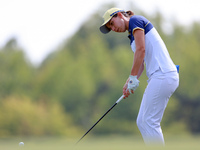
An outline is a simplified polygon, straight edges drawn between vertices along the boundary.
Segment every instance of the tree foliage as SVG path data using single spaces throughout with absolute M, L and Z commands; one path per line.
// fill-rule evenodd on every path
M 71 118 L 66 114 L 64 112 L 58 103 L 46 103 L 43 101 L 41 101 L 37 103 L 32 101 L 28 98 L 24 97 L 18 97 L 14 96 L 16 97 L 8 97 L 2 101 L 1 100 L 0 111 L 0 121 L 1 119 L 0 128 L 0 135 L 4 137 L 16 135 L 25 136 L 31 136 L 52 135 L 61 135 L 65 134 L 68 135 L 76 133 L 76 129 L 72 126 L 71 122 Z
M 128 77 L 132 66 L 133 56 L 126 33 L 121 34 L 111 33 L 104 35 L 99 32 L 99 26 L 102 22 L 98 12 L 84 23 L 78 31 L 71 38 L 66 40 L 59 49 L 49 55 L 37 69 L 29 63 L 25 58 L 22 50 L 17 44 L 16 39 L 12 39 L 0 50 L 0 67 L 1 71 L 0 76 L 0 131 L 1 135 L 58 135 L 74 133 L 80 127 L 84 129 L 88 129 L 111 106 L 122 94 L 122 88 Z M 194 23 L 188 31 L 186 27 L 173 23 L 173 34 L 165 34 L 161 27 L 163 20 L 162 16 L 158 13 L 155 18 L 144 14 L 155 26 L 166 44 L 170 54 L 175 64 L 180 65 L 180 86 L 171 98 L 162 122 L 164 129 L 174 128 L 179 131 L 188 129 L 191 133 L 200 133 L 200 120 L 198 116 L 200 115 L 200 98 L 199 87 L 200 83 L 198 65 L 200 61 L 200 46 L 199 42 L 200 38 L 200 23 Z M 99 125 L 93 132 L 97 134 L 120 133 L 137 133 L 138 131 L 135 122 L 144 90 L 147 84 L 146 82 L 147 78 L 144 72 L 140 79 L 140 87 L 136 90 L 135 94 L 124 100 L 102 121 L 104 125 Z M 181 123 L 183 125 L 181 129 L 176 125 Z

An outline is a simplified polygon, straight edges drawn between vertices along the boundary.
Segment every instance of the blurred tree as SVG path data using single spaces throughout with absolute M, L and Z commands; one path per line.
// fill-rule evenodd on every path
M 24 54 L 22 50 L 17 44 L 17 43 L 16 39 L 12 38 L 7 43 L 1 50 L 0 53 L 0 71 L 1 69 L 0 78 L 0 97 L 5 97 L 8 95 L 14 94 L 18 95 L 22 94 L 23 95 L 28 95 L 31 93 L 33 80 L 35 70 L 31 64 L 26 60 Z
M 19 130 L 18 127 L 20 123 L 13 126 L 7 124 L 1 120 L 5 120 L 5 113 L 10 114 L 9 110 L 14 114 L 10 117 L 19 122 L 18 110 L 15 104 L 20 104 L 26 113 L 31 119 L 24 123 L 36 133 L 33 133 L 28 130 L 25 134 L 61 134 L 59 128 L 64 130 L 64 126 L 67 126 L 66 122 L 73 125 L 80 125 L 87 129 L 122 95 L 122 88 L 128 77 L 132 64 L 133 56 L 126 33 L 119 34 L 111 33 L 105 35 L 100 33 L 99 27 L 102 22 L 99 14 L 103 14 L 98 12 L 85 22 L 77 32 L 71 38 L 66 40 L 56 51 L 50 54 L 38 68 L 34 68 L 25 58 L 22 50 L 17 44 L 16 39 L 12 39 L 0 50 L 0 99 L 1 105 L 0 114 L 0 127 L 7 129 L 0 131 L 2 134 L 5 130 L 9 134 L 13 133 L 18 134 Z M 162 16 L 159 12 L 152 17 L 137 10 L 133 12 L 138 15 L 142 14 L 151 20 L 165 42 L 174 63 L 180 65 L 180 85 L 179 87 L 169 102 L 163 122 L 164 127 L 180 125 L 180 122 L 185 124 L 181 129 L 188 129 L 193 133 L 200 133 L 200 121 L 199 117 L 200 113 L 199 72 L 198 67 L 200 54 L 199 53 L 200 46 L 199 42 L 200 38 L 200 23 L 194 23 L 189 30 L 183 26 L 173 23 L 173 34 L 167 34 L 163 30 L 162 26 L 164 21 Z M 95 129 L 94 133 L 137 133 L 138 131 L 134 122 L 136 119 L 142 96 L 146 86 L 146 82 L 147 78 L 144 72 L 140 79 L 140 86 L 134 95 L 120 103 L 120 106 L 115 108 L 103 121 L 105 121 L 104 125 Z M 35 128 L 30 125 L 34 119 L 38 121 L 41 128 L 35 126 Z M 25 96 L 29 98 L 25 99 L 9 100 L 19 96 Z M 43 123 L 43 119 L 47 122 L 44 118 L 48 119 L 51 125 Z M 73 118 L 66 121 L 64 117 Z M 47 112 L 51 114 L 51 116 L 47 116 Z M 34 111 L 41 108 L 38 112 Z M 42 127 L 49 126 L 45 129 Z
M 109 106 L 119 97 L 122 92 L 122 88 L 131 68 L 133 55 L 130 48 L 126 33 L 122 34 L 116 34 L 110 33 L 106 36 L 100 33 L 98 29 L 100 24 L 99 20 L 101 20 L 97 14 L 96 14 L 82 26 L 78 32 L 70 39 L 64 45 L 62 49 L 54 54 L 58 58 L 50 59 L 46 59 L 51 62 L 58 60 L 65 64 L 66 73 L 63 71 L 67 85 L 60 99 L 67 111 L 72 112 L 77 123 L 86 126 L 98 118 L 96 114 L 103 112 L 108 108 L 104 106 Z M 198 75 L 199 69 L 194 70 L 193 68 L 199 63 L 198 54 L 199 45 L 198 41 L 199 37 L 198 34 L 199 25 L 195 24 L 193 28 L 196 31 L 185 32 L 185 28 L 174 24 L 174 33 L 167 35 L 163 32 L 162 23 L 163 22 L 162 15 L 158 12 L 153 19 L 147 15 L 147 18 L 153 22 L 168 48 L 170 54 L 175 63 L 180 65 L 180 86 L 174 95 L 173 101 L 175 101 L 174 105 L 170 105 L 168 112 L 173 112 L 178 115 L 165 115 L 170 118 L 165 119 L 165 124 L 169 119 L 168 124 L 181 119 L 185 120 L 185 123 L 189 125 L 191 131 L 199 131 L 199 121 L 194 117 L 196 121 L 195 125 L 191 125 L 191 117 L 192 113 L 185 111 L 181 109 L 197 110 L 199 101 L 199 94 L 198 90 L 192 90 L 187 87 L 197 87 L 194 89 L 198 89 Z M 146 85 L 145 81 L 141 83 L 140 87 L 135 95 L 131 96 L 138 100 L 131 102 L 121 103 L 122 106 L 118 109 L 118 112 L 114 112 L 109 116 L 114 119 L 119 120 L 123 119 L 129 122 L 136 119 L 137 113 L 142 95 Z M 144 73 L 140 80 L 146 80 Z M 194 100 L 197 108 L 194 108 L 192 100 L 193 102 Z M 110 127 L 108 126 L 102 127 L 107 131 L 112 131 L 105 129 Z M 173 109 L 175 104 L 178 109 Z M 117 126 L 115 131 L 120 130 Z M 193 54 L 189 49 L 193 49 Z M 189 62 L 184 60 L 190 60 Z
M 2 137 L 13 136 L 33 136 L 56 135 L 66 135 L 77 134 L 77 127 L 71 124 L 71 118 L 65 113 L 63 111 L 62 107 L 57 103 L 45 103 L 41 101 L 37 103 L 36 103 L 25 97 L 7 97 L 4 101 L 0 102 L 0 136 Z
M 197 69 L 200 62 L 200 53 L 199 49 L 200 49 L 199 39 L 200 27 L 200 23 L 194 23 L 190 29 L 191 30 L 187 30 L 186 28 L 178 26 L 175 26 L 174 34 L 172 35 L 171 36 L 171 41 L 169 44 L 171 49 L 173 49 L 172 53 L 173 53 L 174 60 L 180 65 L 180 85 L 175 95 L 179 101 L 179 105 L 178 105 L 175 118 L 181 120 L 182 120 L 186 123 L 189 130 L 193 133 L 199 133 L 200 131 L 200 118 L 198 117 L 200 113 L 200 95 L 199 91 L 200 85 L 199 69 Z

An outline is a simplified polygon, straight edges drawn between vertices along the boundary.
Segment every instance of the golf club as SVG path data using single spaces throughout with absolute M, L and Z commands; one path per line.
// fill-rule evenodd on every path
M 102 117 L 87 131 L 78 141 L 76 144 L 78 144 L 90 131 L 103 119 L 107 113 L 111 111 L 124 97 L 124 95 L 122 95 L 115 103 Z

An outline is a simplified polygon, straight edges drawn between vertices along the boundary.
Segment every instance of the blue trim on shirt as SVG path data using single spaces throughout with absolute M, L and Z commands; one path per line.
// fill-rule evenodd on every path
M 130 40 L 130 44 L 134 41 L 133 30 L 137 28 L 143 29 L 146 35 L 153 27 L 152 23 L 144 17 L 143 16 L 135 15 L 131 17 L 129 21 L 129 31 L 128 29 L 129 33 L 129 36 L 128 36 Z

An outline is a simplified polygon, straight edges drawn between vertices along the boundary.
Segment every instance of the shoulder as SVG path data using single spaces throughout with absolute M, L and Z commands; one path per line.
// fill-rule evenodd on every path
M 129 21 L 129 32 L 132 32 L 136 29 L 141 29 L 145 31 L 145 34 L 149 32 L 153 27 L 152 23 L 147 19 L 143 16 L 135 15 L 131 17 Z
M 130 19 L 135 20 L 136 20 L 139 19 L 137 20 L 143 19 L 147 19 L 143 16 L 139 15 L 133 15 L 133 17 L 132 15 Z
M 144 23 L 144 24 L 149 22 L 150 21 L 143 16 L 137 15 L 135 15 L 131 17 L 129 21 L 131 22 L 129 23 Z
M 129 21 L 129 31 L 132 32 L 136 29 L 140 29 L 144 30 L 145 28 L 145 23 L 146 25 L 148 21 L 146 21 L 146 18 L 142 16 L 136 15 L 135 15 L 131 17 Z

